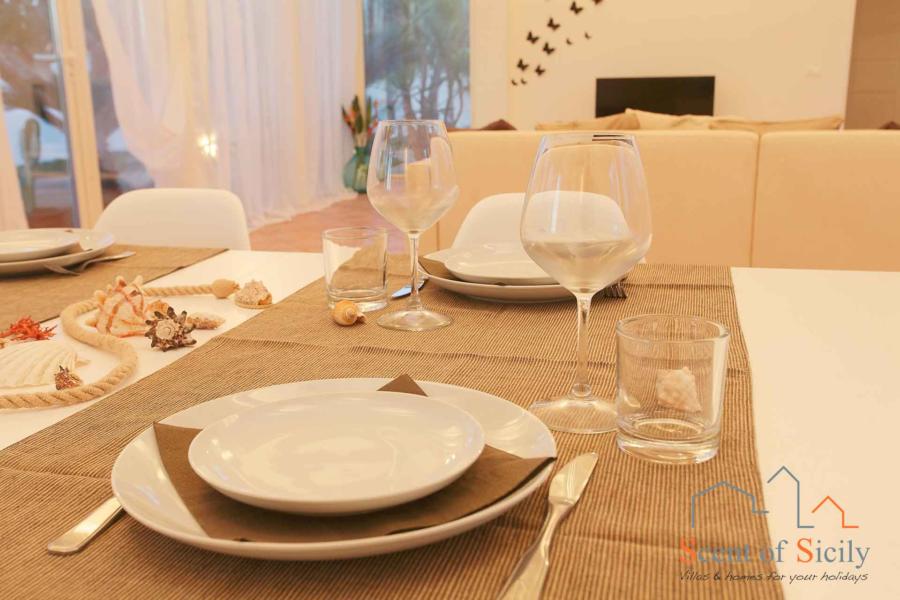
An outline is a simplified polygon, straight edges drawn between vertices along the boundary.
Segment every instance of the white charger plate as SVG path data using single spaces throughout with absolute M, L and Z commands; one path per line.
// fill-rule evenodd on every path
M 0 231 L 0 262 L 6 262 L 25 261 L 55 256 L 65 253 L 76 245 L 80 239 L 73 232 L 63 229 L 46 228 L 42 229 L 35 229 Z
M 103 254 L 115 241 L 113 234 L 86 229 L 67 229 L 63 231 L 72 233 L 77 236 L 77 240 L 84 251 L 45 258 L 21 261 L 0 262 L 0 276 L 44 271 L 47 265 L 65 267 L 80 263 Z
M 502 285 L 478 283 L 443 278 L 429 273 L 429 281 L 441 288 L 477 299 L 495 302 L 516 303 L 533 303 L 550 302 L 564 300 L 574 300 L 572 293 L 562 286 L 557 284 L 551 285 Z M 425 257 L 445 263 L 454 249 L 444 249 L 429 254 Z
M 494 504 L 454 521 L 431 527 L 384 536 L 327 542 L 301 543 L 240 542 L 208 537 L 199 526 L 176 493 L 161 462 L 152 428 L 148 428 L 125 447 L 114 464 L 111 480 L 114 493 L 128 513 L 145 526 L 180 542 L 219 553 L 255 558 L 286 560 L 320 560 L 341 559 L 382 554 L 423 546 L 463 533 L 498 517 L 534 493 L 549 477 L 553 466 L 549 464 L 509 495 Z M 426 393 L 465 410 L 481 424 L 487 444 L 525 458 L 556 456 L 554 437 L 541 421 L 525 410 L 499 397 L 475 390 L 440 383 L 418 382 Z M 164 423 L 184 427 L 203 428 L 234 413 L 303 394 L 366 391 L 376 389 L 388 382 L 385 377 L 307 381 L 273 386 L 227 396 L 191 407 L 165 419 Z
M 422 498 L 452 483 L 474 463 L 484 449 L 484 434 L 478 421 L 458 407 L 434 398 L 373 390 L 362 392 L 308 395 L 261 406 L 229 416 L 202 430 L 192 441 L 188 455 L 193 471 L 211 486 L 235 500 L 268 509 L 305 514 L 338 515 L 372 511 Z
M 539 285 L 555 285 L 556 281 L 531 259 L 520 243 L 501 242 L 497 243 L 485 243 L 478 246 L 459 248 L 451 248 L 443 262 L 448 270 L 461 280 L 474 283 L 516 285 L 520 286 Z

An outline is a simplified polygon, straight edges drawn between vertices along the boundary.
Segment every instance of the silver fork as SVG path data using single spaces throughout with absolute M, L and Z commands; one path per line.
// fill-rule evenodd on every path
M 622 299 L 626 299 L 627 295 L 622 284 L 623 279 L 603 289 L 600 293 L 600 297 L 607 298 Z
M 90 265 L 96 263 L 118 260 L 126 258 L 134 255 L 135 251 L 126 251 L 118 254 L 107 256 L 103 256 L 85 261 L 77 265 L 69 267 L 65 267 L 54 265 L 43 265 L 49 270 L 55 273 L 70 275 L 80 275 Z

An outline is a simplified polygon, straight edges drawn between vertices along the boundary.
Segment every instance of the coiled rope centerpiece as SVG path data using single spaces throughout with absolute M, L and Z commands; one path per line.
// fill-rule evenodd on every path
M 18 392 L 0 395 L 0 408 L 6 409 L 17 408 L 41 408 L 71 405 L 91 400 L 106 394 L 134 373 L 138 363 L 138 355 L 134 348 L 124 339 L 87 328 L 78 321 L 79 317 L 99 308 L 98 301 L 91 299 L 68 305 L 60 314 L 60 321 L 63 330 L 69 337 L 95 348 L 115 355 L 119 360 L 118 364 L 97 381 L 66 389 L 50 391 Z M 212 294 L 219 298 L 225 298 L 233 291 L 236 284 L 227 280 L 218 280 L 213 284 L 143 288 L 144 295 L 154 297 L 164 297 Z M 226 289 L 228 294 L 222 295 Z

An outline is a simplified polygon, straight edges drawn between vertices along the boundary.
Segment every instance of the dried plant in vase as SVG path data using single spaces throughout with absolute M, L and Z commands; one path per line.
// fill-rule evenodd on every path
M 353 138 L 355 150 L 353 155 L 342 170 L 343 184 L 359 193 L 365 193 L 372 134 L 377 124 L 378 101 L 367 97 L 365 101 L 365 109 L 362 108 L 358 97 L 355 95 L 351 103 L 349 111 L 341 106 L 342 119 L 348 127 Z

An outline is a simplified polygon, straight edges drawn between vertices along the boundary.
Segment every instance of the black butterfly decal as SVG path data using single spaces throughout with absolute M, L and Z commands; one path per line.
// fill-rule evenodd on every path
M 530 30 L 527 35 L 527 41 L 532 42 L 530 43 L 534 44 L 539 40 L 539 36 L 534 35 Z
M 553 18 L 551 17 L 546 25 L 550 28 L 555 31 L 560 27 L 559 23 L 554 22 Z
M 525 71 L 528 69 L 529 65 L 523 62 L 524 61 L 520 58 L 518 61 L 517 65 L 516 65 L 520 70 Z
M 540 66 L 541 65 L 537 65 L 535 68 L 535 72 L 538 76 L 542 76 L 545 72 L 545 69 Z
M 551 55 L 556 49 L 549 46 L 549 43 L 545 42 L 542 49 L 546 54 Z
M 573 45 L 573 42 L 568 38 L 566 38 L 566 44 L 569 45 Z
M 573 1 L 570 6 L 570 10 L 575 14 L 578 15 L 585 8 L 577 6 L 576 2 L 573 0 Z
M 516 80 L 514 79 L 512 79 L 511 82 L 513 86 L 518 86 L 518 84 Z
M 521 78 L 520 77 L 520 81 L 522 85 L 527 85 L 527 81 Z
M 584 37 L 589 40 L 593 38 L 592 37 L 588 32 L 584 32 Z
M 602 4 L 600 3 L 604 0 L 593 0 L 594 4 L 597 5 Z

